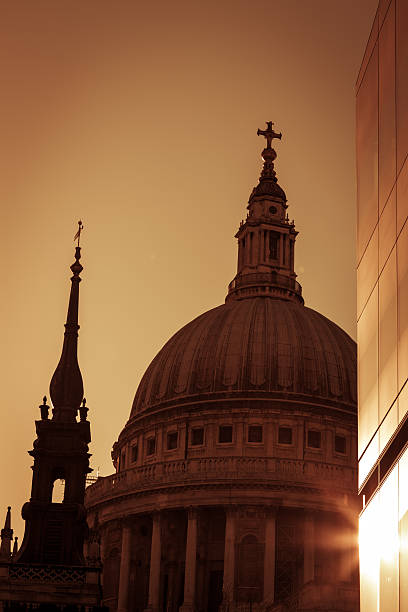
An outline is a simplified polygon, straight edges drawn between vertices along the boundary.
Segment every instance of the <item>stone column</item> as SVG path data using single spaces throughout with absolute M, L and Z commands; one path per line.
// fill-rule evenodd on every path
M 271 604 L 274 602 L 275 588 L 275 576 L 276 554 L 276 509 L 272 508 L 266 509 L 265 528 L 265 539 L 264 562 L 264 590 L 263 601 L 267 604 Z
M 161 521 L 159 512 L 154 512 L 152 517 L 153 521 L 152 536 L 151 547 L 150 564 L 149 587 L 149 591 L 147 612 L 159 612 L 160 580 L 161 550 Z
M 168 586 L 167 601 L 167 605 L 166 612 L 173 612 L 174 608 L 175 592 L 175 583 L 177 574 L 176 569 L 175 555 L 171 552 L 169 556 L 168 571 Z
M 306 511 L 304 521 L 304 583 L 306 583 L 314 580 L 315 576 L 315 527 L 314 514 Z
M 121 548 L 120 571 L 118 597 L 118 601 L 117 612 L 127 612 L 128 608 L 128 604 L 130 563 L 131 539 L 131 525 L 128 521 L 124 521 L 122 528 L 122 541 Z
M 187 539 L 186 544 L 185 570 L 184 593 L 184 602 L 180 609 L 180 612 L 193 612 L 195 608 L 195 597 L 196 575 L 197 543 L 197 508 L 189 508 L 188 513 Z
M 234 598 L 235 557 L 235 544 L 236 522 L 236 510 L 233 508 L 226 508 L 226 515 L 225 539 L 224 558 L 223 592 L 223 606 L 226 611 L 233 602 Z

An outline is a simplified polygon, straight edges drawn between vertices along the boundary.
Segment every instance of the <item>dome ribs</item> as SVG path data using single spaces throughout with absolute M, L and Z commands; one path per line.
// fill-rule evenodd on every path
M 226 363 L 232 330 L 233 318 L 233 309 L 230 307 L 227 311 L 227 316 L 224 327 L 220 332 L 214 375 L 214 388 L 219 389 L 229 385 L 229 382 L 226 378 Z
M 252 394 L 265 394 L 265 401 L 274 393 L 274 400 L 281 392 L 284 399 L 288 393 L 301 397 L 307 396 L 349 406 L 346 410 L 354 409 L 356 401 L 356 353 L 354 341 L 334 323 L 317 312 L 295 302 L 271 297 L 256 297 L 240 300 L 232 300 L 199 316 L 176 333 L 165 345 L 152 362 L 142 379 L 133 404 L 131 418 L 145 411 L 188 401 L 219 400 L 223 394 L 238 394 L 242 397 L 263 397 Z
M 202 339 L 205 338 L 205 334 L 209 324 L 208 319 L 212 320 L 219 307 L 206 312 L 182 329 L 188 328 L 188 336 L 179 348 L 178 356 L 180 357 L 180 362 L 171 385 L 169 391 L 177 394 L 194 392 L 194 384 L 195 370 L 197 355 L 203 344 Z
M 279 308 L 279 323 L 276 328 L 275 339 L 276 337 L 276 349 L 272 351 L 272 355 L 276 355 L 277 383 L 280 388 L 287 390 L 293 389 L 294 383 L 294 352 L 293 348 L 295 339 L 294 332 L 293 315 L 290 308 L 288 308 L 285 317 L 283 310 Z
M 244 340 L 244 335 L 248 333 L 248 328 L 245 324 L 249 317 L 250 303 L 247 299 L 240 303 L 239 309 L 233 308 L 232 312 L 233 316 L 230 325 L 229 341 L 227 347 L 224 365 L 223 380 L 224 386 L 231 387 L 238 384 L 238 388 L 242 388 L 243 372 L 247 356 L 246 353 L 247 341 Z
M 259 298 L 254 300 L 249 326 L 248 343 L 248 354 L 249 358 L 247 361 L 248 366 L 246 374 L 250 384 L 256 387 L 264 387 L 266 382 L 266 355 L 267 335 L 265 332 L 265 327 L 266 315 L 265 310 L 266 306 L 264 300 Z
M 327 364 L 325 357 L 325 352 L 324 345 L 327 332 L 325 328 L 324 321 L 319 318 L 321 324 L 316 327 L 315 320 L 315 312 L 309 309 L 305 309 L 311 315 L 305 318 L 304 324 L 308 329 L 308 340 L 304 343 L 309 342 L 304 351 L 305 366 L 307 374 L 311 378 L 307 378 L 308 390 L 315 393 L 316 392 L 321 396 L 327 395 L 329 391 Z
M 209 388 L 214 389 L 214 385 L 217 368 L 217 364 L 218 346 L 221 333 L 224 327 L 229 314 L 226 310 L 217 310 L 211 322 L 210 320 L 206 329 L 207 333 L 200 345 L 193 371 L 193 390 L 197 390 L 201 391 Z

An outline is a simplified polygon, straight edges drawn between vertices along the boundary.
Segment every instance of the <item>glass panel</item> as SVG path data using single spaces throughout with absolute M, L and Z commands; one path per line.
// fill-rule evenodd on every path
M 408 159 L 404 165 L 397 179 L 397 234 L 400 232 L 405 222 L 408 215 Z
M 381 453 L 385 447 L 387 443 L 393 434 L 398 425 L 398 403 L 396 400 L 384 420 L 380 427 L 380 447 L 379 452 Z
M 397 393 L 397 282 L 396 255 L 396 249 L 394 248 L 390 256 L 379 280 L 379 391 L 379 420 L 383 418 L 394 400 Z
M 358 199 L 357 250 L 358 261 L 360 259 L 378 220 L 378 67 L 378 44 L 377 42 L 369 63 L 362 83 L 357 95 L 357 189 Z
M 381 271 L 385 264 L 387 258 L 396 241 L 396 191 L 394 188 L 383 211 L 379 221 L 379 269 Z
M 359 415 L 359 456 L 361 455 L 378 426 L 378 291 L 374 290 L 361 316 L 357 326 L 358 350 L 358 369 Z
M 399 544 L 398 521 L 398 465 L 396 465 L 380 489 L 380 505 L 379 526 L 382 526 L 378 531 L 381 551 L 380 572 L 380 609 L 389 612 L 399 612 L 399 599 L 398 595 L 399 585 Z
M 396 172 L 396 137 L 395 114 L 395 8 L 393 3 L 389 9 L 379 35 L 379 210 L 381 211 L 387 199 L 395 180 Z
M 378 38 L 379 22 L 378 18 L 378 14 L 376 14 L 370 34 L 366 47 L 362 63 L 359 72 L 356 85 L 357 89 L 360 87 L 362 79 L 364 78 L 366 69 L 372 53 L 375 44 Z
M 359 528 L 359 542 L 360 548 L 359 552 L 360 562 L 360 612 L 370 612 L 377 611 L 378 607 L 378 588 L 380 559 L 378 542 L 374 534 L 378 534 L 379 526 L 378 516 L 379 508 L 379 494 L 376 494 L 369 503 L 360 517 Z
M 408 30 L 408 3 L 403 0 L 397 1 L 397 27 L 396 38 L 397 68 L 396 79 L 397 101 L 397 172 L 400 169 L 408 151 L 408 81 L 407 77 L 408 71 L 408 38 L 406 34 Z
M 399 462 L 399 518 L 400 540 L 400 611 L 408 610 L 408 489 L 407 485 L 408 479 L 408 452 L 406 451 L 401 458 Z
M 408 223 L 402 231 L 398 239 L 397 244 L 398 272 L 398 388 L 401 389 L 408 376 Z
M 371 441 L 366 450 L 364 454 L 361 458 L 359 462 L 359 487 L 360 487 L 369 473 L 374 464 L 377 460 L 379 455 L 379 433 L 378 431 Z
M 408 409 L 408 384 L 406 384 L 401 391 L 398 398 L 398 421 L 401 422 L 405 415 Z
M 366 250 L 357 270 L 357 317 L 360 317 L 361 313 L 378 278 L 378 244 L 379 238 L 378 227 L 376 227 Z

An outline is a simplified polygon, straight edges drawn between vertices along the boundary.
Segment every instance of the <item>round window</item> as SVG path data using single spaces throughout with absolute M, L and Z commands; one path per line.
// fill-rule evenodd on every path
M 275 214 L 277 212 L 277 208 L 275 206 L 271 206 L 269 209 L 270 214 Z

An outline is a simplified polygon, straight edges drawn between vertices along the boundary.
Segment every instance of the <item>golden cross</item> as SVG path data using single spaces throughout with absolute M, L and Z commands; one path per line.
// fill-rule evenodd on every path
M 282 135 L 282 133 L 276 133 L 273 129 L 273 121 L 269 121 L 265 123 L 267 124 L 267 130 L 262 130 L 258 129 L 257 131 L 257 135 L 261 135 L 265 137 L 267 141 L 267 148 L 270 149 L 271 147 L 272 139 L 277 138 L 281 139 Z

